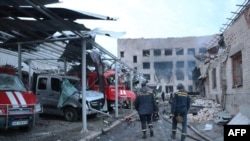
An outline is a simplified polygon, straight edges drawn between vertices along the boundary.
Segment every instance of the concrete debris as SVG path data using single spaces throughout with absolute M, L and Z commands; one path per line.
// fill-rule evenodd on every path
M 188 121 L 191 122 L 204 122 L 213 120 L 217 115 L 220 110 L 221 112 L 221 105 L 216 103 L 212 100 L 206 99 L 202 99 L 198 98 L 200 99 L 194 99 L 193 104 L 192 102 L 191 108 L 194 107 L 200 107 L 199 111 L 195 114 L 188 114 Z
M 217 117 L 215 117 L 214 121 L 216 124 L 220 124 L 225 125 L 227 122 L 228 124 L 228 122 L 231 118 L 232 117 L 229 113 L 225 111 L 220 111 L 222 112 L 219 112 Z
M 208 99 L 194 99 L 194 103 L 193 101 L 192 106 L 202 106 L 208 108 L 216 108 L 222 106 L 220 104 L 216 103 L 212 100 Z

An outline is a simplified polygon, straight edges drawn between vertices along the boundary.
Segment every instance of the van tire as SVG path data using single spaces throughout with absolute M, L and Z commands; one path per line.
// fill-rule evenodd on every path
M 108 103 L 107 106 L 109 112 L 110 112 L 114 111 L 113 105 L 112 107 L 113 102 L 109 101 L 106 103 Z
M 78 117 L 77 109 L 76 109 L 72 107 L 66 107 L 64 110 L 64 116 L 65 120 L 72 122 L 77 121 Z

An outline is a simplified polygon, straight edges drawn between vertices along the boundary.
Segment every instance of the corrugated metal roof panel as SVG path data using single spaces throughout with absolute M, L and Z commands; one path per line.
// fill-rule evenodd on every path
M 22 55 L 23 61 L 34 58 L 39 60 L 45 59 L 44 62 L 49 62 L 48 58 L 49 59 L 57 59 L 57 61 L 63 59 L 69 62 L 77 62 L 81 61 L 81 54 L 79 54 L 82 46 L 79 44 L 75 47 L 67 45 L 77 39 L 88 37 L 85 33 L 90 30 L 83 25 L 73 21 L 79 19 L 106 20 L 117 20 L 108 16 L 104 16 L 87 12 L 64 8 L 52 7 L 45 7 L 44 4 L 48 4 L 60 1 L 56 0 L 0 0 L 0 47 L 17 53 L 18 51 L 18 47 L 20 44 Z M 70 35 L 66 34 L 65 31 L 69 31 L 72 33 Z M 55 37 L 55 33 L 61 33 L 61 35 Z M 92 45 L 87 45 L 88 49 L 92 49 Z M 50 61 L 53 63 L 56 61 Z
M 238 113 L 232 118 L 233 119 L 229 121 L 228 125 L 250 125 L 250 119 L 243 114 L 242 113 Z

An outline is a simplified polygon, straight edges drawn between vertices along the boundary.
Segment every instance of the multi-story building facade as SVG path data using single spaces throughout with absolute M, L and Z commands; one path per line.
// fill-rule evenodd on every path
M 194 87 L 192 79 L 192 72 L 198 62 L 195 55 L 203 54 L 207 51 L 203 44 L 213 39 L 215 35 L 209 35 L 207 36 L 192 37 L 170 38 L 152 38 L 144 39 L 146 38 L 130 39 L 118 39 L 118 58 L 121 58 L 121 61 L 125 62 L 144 76 L 148 81 L 148 86 L 154 87 L 158 85 L 161 86 L 162 90 L 167 93 L 175 91 L 177 83 L 183 83 L 187 91 L 194 91 Z

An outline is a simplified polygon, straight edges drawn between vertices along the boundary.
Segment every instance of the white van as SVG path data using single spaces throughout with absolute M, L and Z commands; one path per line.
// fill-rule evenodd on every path
M 55 74 L 34 74 L 33 77 L 33 82 L 32 89 L 35 93 L 37 97 L 43 108 L 43 113 L 64 116 L 67 121 L 75 121 L 79 119 L 81 117 L 82 113 L 82 96 L 80 79 L 76 77 L 59 75 Z M 102 107 L 104 103 L 104 94 L 98 91 L 86 90 L 86 107 L 87 115 L 96 115 L 98 110 L 102 109 Z M 91 110 L 94 109 L 96 110 Z

